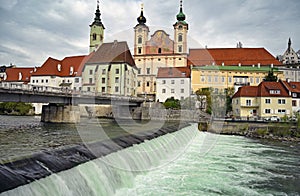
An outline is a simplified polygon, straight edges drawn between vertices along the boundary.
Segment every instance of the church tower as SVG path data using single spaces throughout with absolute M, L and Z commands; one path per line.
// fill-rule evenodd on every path
M 104 30 L 105 28 L 102 22 L 100 17 L 101 15 L 99 8 L 99 0 L 98 0 L 97 5 L 97 9 L 95 15 L 94 21 L 90 26 L 90 50 L 89 48 L 90 53 L 94 51 L 103 43 L 104 35 Z
M 187 39 L 188 27 L 188 23 L 185 21 L 186 17 L 184 13 L 183 12 L 183 4 L 182 0 L 180 2 L 180 11 L 178 15 L 177 13 L 177 22 L 173 25 L 174 27 L 174 53 L 181 54 L 187 54 Z
M 134 48 L 134 55 L 144 55 L 146 52 L 146 42 L 148 41 L 149 31 L 149 27 L 144 23 L 146 23 L 146 19 L 143 12 L 144 11 L 143 4 L 141 6 L 141 13 L 139 17 L 137 19 L 138 23 L 134 28 L 135 33 Z

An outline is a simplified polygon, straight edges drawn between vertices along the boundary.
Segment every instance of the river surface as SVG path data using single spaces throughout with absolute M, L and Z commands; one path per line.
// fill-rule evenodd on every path
M 218 135 L 198 132 L 196 124 L 179 131 L 144 143 L 83 164 L 69 170 L 58 173 L 32 183 L 1 194 L 0 195 L 139 195 L 300 195 L 300 143 L 280 142 L 255 140 L 243 137 Z M 102 135 L 95 131 L 99 125 L 94 122 L 75 126 L 67 125 L 41 124 L 39 117 L 16 117 L 0 116 L 0 154 L 3 162 L 37 152 L 85 142 L 91 142 L 101 139 Z M 114 137 L 128 133 L 128 129 L 137 132 L 148 129 L 155 129 L 162 126 L 161 122 L 155 123 L 150 126 L 145 123 L 135 128 L 136 124 L 103 120 L 101 125 L 107 137 Z M 122 123 L 122 129 L 117 125 Z

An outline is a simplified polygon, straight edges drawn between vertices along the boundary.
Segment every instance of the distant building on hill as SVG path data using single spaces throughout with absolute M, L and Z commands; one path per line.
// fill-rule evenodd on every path
M 300 64 L 300 60 L 299 56 L 292 47 L 292 42 L 290 38 L 289 37 L 288 46 L 288 47 L 284 54 L 281 57 L 281 62 L 286 65 L 293 65 L 298 64 L 298 65 Z

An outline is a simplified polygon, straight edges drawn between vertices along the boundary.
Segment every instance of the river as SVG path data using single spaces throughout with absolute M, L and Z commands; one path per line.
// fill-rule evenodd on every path
M 195 124 L 181 130 L 111 154 L 80 165 L 68 170 L 57 173 L 31 183 L 0 194 L 1 195 L 300 195 L 300 145 L 296 143 L 255 140 L 243 137 L 218 135 L 198 132 Z M 0 151 L 2 163 L 16 159 L 39 151 L 55 149 L 84 142 L 91 142 L 102 138 L 92 130 L 99 124 L 90 121 L 91 125 L 83 124 L 79 126 L 46 124 L 40 123 L 38 117 L 16 117 L 0 116 Z M 150 125 L 142 124 L 137 128 L 131 123 L 103 120 L 101 124 L 106 136 L 111 137 L 126 134 L 126 130 L 132 130 L 136 133 L 146 129 L 155 129 L 163 125 L 159 122 Z M 84 129 L 87 133 L 82 133 Z

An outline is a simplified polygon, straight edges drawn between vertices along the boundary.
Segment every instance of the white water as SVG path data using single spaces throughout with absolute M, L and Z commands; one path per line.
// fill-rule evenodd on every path
M 118 189 L 128 189 L 133 188 L 136 176 L 139 175 L 144 175 L 154 170 L 160 170 L 164 168 L 164 166 L 175 160 L 183 154 L 195 136 L 200 133 L 197 130 L 196 125 L 194 125 L 183 129 L 174 133 L 163 136 L 123 150 L 78 166 L 69 170 L 54 174 L 45 178 L 3 193 L 1 195 L 13 196 L 17 195 L 32 196 L 44 196 L 46 195 L 53 196 L 64 195 L 62 196 L 85 195 L 114 195 Z

